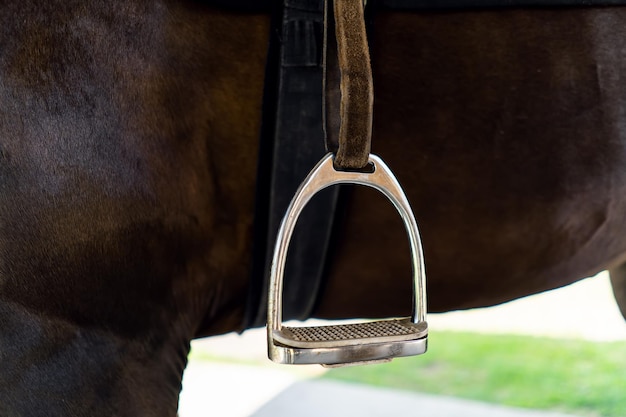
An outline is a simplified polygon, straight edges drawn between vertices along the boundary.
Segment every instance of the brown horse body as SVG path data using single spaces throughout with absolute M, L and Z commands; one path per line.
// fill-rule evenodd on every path
M 222 12 L 188 2 L 48 2 L 46 7 L 24 0 L 0 5 L 0 411 L 0 415 L 173 415 L 191 338 L 240 330 L 251 271 L 256 164 L 269 17 Z M 377 13 L 371 43 L 375 90 L 373 151 L 385 159 L 396 173 L 413 206 L 422 233 L 428 276 L 429 310 L 440 311 L 494 304 L 570 283 L 626 261 L 626 83 L 626 8 L 592 8 L 434 13 Z M 367 190 L 355 189 L 344 217 L 321 304 L 314 315 L 329 318 L 406 314 L 410 306 L 408 246 L 398 217 L 385 199 Z

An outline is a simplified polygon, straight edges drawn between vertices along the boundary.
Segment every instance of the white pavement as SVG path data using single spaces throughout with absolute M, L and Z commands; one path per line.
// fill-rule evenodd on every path
M 459 399 L 414 393 L 327 381 L 300 381 L 290 386 L 259 409 L 250 417 L 269 417 L 286 416 L 309 417 L 347 417 L 356 416 L 379 417 L 405 416 L 436 417 L 572 417 L 567 415 L 506 407 Z
M 193 348 L 215 356 L 249 361 L 254 364 L 248 366 L 208 362 L 190 362 L 184 378 L 179 411 L 180 417 L 308 417 L 316 416 L 333 417 L 358 415 L 362 417 L 392 416 L 399 413 L 427 417 L 569 417 L 563 414 L 524 410 L 438 396 L 410 393 L 328 381 L 311 380 L 325 371 L 319 366 L 284 366 L 273 364 L 266 359 L 265 329 L 256 329 L 241 336 L 233 334 L 193 342 Z M 613 299 L 607 273 L 564 288 L 533 296 L 495 307 L 459 312 L 428 315 L 429 328 L 436 329 L 535 335 L 603 341 L 614 340 L 626 340 L 626 322 L 622 319 Z

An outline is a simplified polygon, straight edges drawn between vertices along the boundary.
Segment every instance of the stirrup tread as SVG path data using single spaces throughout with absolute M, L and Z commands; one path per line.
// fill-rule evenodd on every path
M 307 327 L 290 327 L 284 326 L 273 334 L 274 339 L 283 345 L 303 348 L 320 347 L 331 347 L 348 346 L 365 343 L 371 344 L 403 341 L 427 337 L 427 322 L 413 323 L 407 318 L 402 319 L 393 319 L 349 324 Z

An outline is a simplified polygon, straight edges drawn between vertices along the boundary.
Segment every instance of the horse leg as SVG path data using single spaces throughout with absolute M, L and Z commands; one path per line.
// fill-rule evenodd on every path
M 618 266 L 610 269 L 609 271 L 611 284 L 613 291 L 614 296 L 621 312 L 626 320 L 626 263 L 623 263 Z
M 154 333 L 146 337 L 136 338 L 119 336 L 108 330 L 90 328 L 58 318 L 45 316 L 14 303 L 0 302 L 0 415 L 5 416 L 175 416 L 183 369 L 186 363 L 188 345 L 182 343 L 178 346 L 167 341 L 168 337 Z

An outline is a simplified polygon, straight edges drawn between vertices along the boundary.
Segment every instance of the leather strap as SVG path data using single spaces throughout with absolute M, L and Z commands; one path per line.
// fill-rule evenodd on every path
M 364 0 L 334 0 L 332 10 L 327 10 L 327 28 L 331 29 L 334 21 L 334 42 L 329 35 L 327 43 L 326 99 L 327 145 L 328 150 L 336 153 L 335 168 L 345 170 L 358 170 L 366 167 L 371 147 L 373 103 L 373 83 L 365 20 Z M 339 122 L 335 117 L 338 113 Z M 339 91 L 335 88 L 338 83 Z
M 264 115 L 257 185 L 257 209 L 255 223 L 255 257 L 249 293 L 249 299 L 243 328 L 262 326 L 266 324 L 267 296 L 269 274 L 277 231 L 283 216 L 293 195 L 310 170 L 325 155 L 323 121 L 323 100 L 321 92 L 323 84 L 324 26 L 324 0 L 286 0 L 275 12 L 270 43 L 263 111 Z M 283 314 L 286 319 L 304 319 L 310 316 L 316 303 L 323 277 L 339 190 L 333 186 L 317 195 L 302 214 L 291 241 L 285 272 L 285 284 L 283 292 Z

